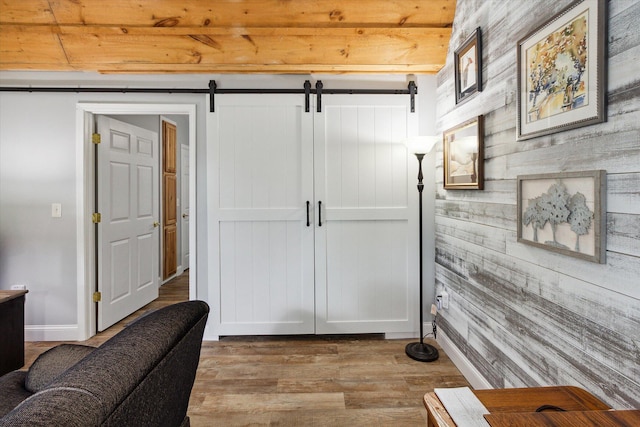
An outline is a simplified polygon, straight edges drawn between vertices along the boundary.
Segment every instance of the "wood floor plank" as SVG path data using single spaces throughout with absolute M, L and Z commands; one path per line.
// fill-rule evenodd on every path
M 279 392 L 313 392 L 317 391 L 330 392 L 340 391 L 345 393 L 350 392 L 405 391 L 409 391 L 410 389 L 406 381 L 403 379 L 390 380 L 385 378 L 378 380 L 361 380 L 327 379 L 324 378 L 320 379 L 279 379 L 277 388 Z
M 345 410 L 345 399 L 343 393 L 335 392 L 337 393 L 267 393 L 245 394 L 223 394 L 217 395 L 211 394 L 205 397 L 204 401 L 199 409 L 212 412 L 248 412 L 306 410 L 310 409 L 339 410 Z
M 350 410 L 329 412 L 325 411 L 300 411 L 273 413 L 269 426 L 311 426 L 324 427 L 328 426 L 371 427 L 385 427 L 394 426 L 411 427 L 415 426 L 424 427 L 426 424 L 426 411 L 416 408 L 387 408 L 383 409 L 354 409 Z
M 426 414 L 422 402 L 423 395 L 437 387 L 470 386 L 448 357 L 432 339 L 428 341 L 440 350 L 440 359 L 427 363 L 416 362 L 405 355 L 404 348 L 411 340 L 387 340 L 379 335 L 298 336 L 276 336 L 222 337 L 218 342 L 203 342 L 199 366 L 191 396 L 188 412 L 193 427 L 228 426 L 349 426 L 425 426 Z M 141 315 L 164 306 L 188 299 L 188 273 L 161 286 L 159 298 L 142 309 L 84 343 L 98 346 L 116 334 Z M 58 342 L 27 342 L 25 348 L 27 367 L 44 351 L 59 344 Z
M 199 373 L 193 388 L 193 393 L 212 394 L 216 395 L 220 393 L 243 394 L 274 393 L 279 391 L 278 383 L 278 379 L 257 379 L 253 378 L 249 379 L 239 379 L 235 378 L 226 380 L 224 379 L 216 379 L 210 380 L 205 378 Z

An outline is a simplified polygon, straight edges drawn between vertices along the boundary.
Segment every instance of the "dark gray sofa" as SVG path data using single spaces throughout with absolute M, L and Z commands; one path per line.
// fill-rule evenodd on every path
M 209 310 L 208 305 L 200 300 L 176 304 L 151 312 L 126 327 L 119 333 L 96 349 L 73 345 L 56 347 L 41 355 L 27 371 L 14 371 L 0 378 L 0 426 L 189 426 L 187 408 L 199 360 L 203 334 Z

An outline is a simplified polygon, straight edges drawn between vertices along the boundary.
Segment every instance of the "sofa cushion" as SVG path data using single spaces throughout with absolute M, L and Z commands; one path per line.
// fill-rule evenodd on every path
M 0 419 L 8 413 L 20 403 L 32 394 L 24 388 L 26 371 L 11 371 L 0 378 Z
M 25 388 L 33 394 L 43 389 L 64 372 L 81 360 L 95 349 L 94 347 L 72 344 L 61 344 L 41 354 L 32 365 L 29 369 L 25 379 Z

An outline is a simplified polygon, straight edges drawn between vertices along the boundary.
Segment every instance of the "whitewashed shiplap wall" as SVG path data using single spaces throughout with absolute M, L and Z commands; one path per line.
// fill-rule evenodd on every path
M 485 191 L 444 191 L 442 184 L 442 153 L 438 157 L 436 173 L 436 288 L 446 288 L 450 295 L 450 308 L 441 312 L 438 325 L 491 385 L 498 388 L 561 384 L 582 386 L 615 408 L 640 408 L 640 66 L 640 2 L 636 0 L 612 0 L 608 2 L 608 85 L 607 122 L 523 141 L 516 141 L 516 41 L 570 4 L 571 0 L 458 0 L 446 67 L 438 75 L 438 128 L 440 132 L 479 114 L 485 115 Z M 516 176 L 526 174 L 588 170 L 603 169 L 607 171 L 607 207 L 606 264 L 591 263 L 516 242 Z M 483 32 L 483 92 L 460 106 L 455 105 L 452 53 L 477 26 Z

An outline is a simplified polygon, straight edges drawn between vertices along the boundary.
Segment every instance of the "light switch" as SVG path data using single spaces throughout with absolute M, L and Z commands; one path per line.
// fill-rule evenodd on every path
M 61 213 L 61 204 L 59 203 L 52 203 L 51 208 L 51 216 L 55 218 L 58 218 L 62 216 Z

